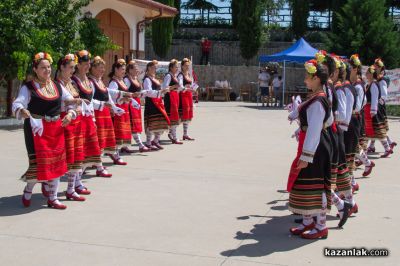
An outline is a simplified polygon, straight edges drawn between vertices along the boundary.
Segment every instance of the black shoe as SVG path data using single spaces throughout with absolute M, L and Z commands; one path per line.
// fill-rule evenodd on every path
M 349 215 L 350 209 L 351 211 L 352 206 L 351 204 L 345 201 L 344 202 L 344 206 L 342 210 L 339 210 L 339 212 L 343 212 L 343 214 L 341 219 L 338 225 L 339 229 L 340 228 L 347 222 Z

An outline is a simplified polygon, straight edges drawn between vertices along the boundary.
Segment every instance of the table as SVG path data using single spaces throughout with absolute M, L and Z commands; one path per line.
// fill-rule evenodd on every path
M 221 96 L 223 99 L 223 101 L 230 101 L 230 99 L 229 95 L 232 90 L 232 88 L 230 87 L 222 88 L 224 87 L 207 87 L 206 90 L 207 96 L 206 100 L 209 101 L 210 99 L 214 100 L 214 97 L 217 96 Z

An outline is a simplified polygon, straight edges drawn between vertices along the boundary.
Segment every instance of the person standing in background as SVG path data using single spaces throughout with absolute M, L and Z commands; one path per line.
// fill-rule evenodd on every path
M 200 61 L 200 65 L 203 65 L 203 60 L 205 59 L 205 63 L 204 65 L 208 65 L 209 61 L 209 56 L 211 48 L 211 42 L 207 37 L 203 37 L 201 40 L 201 44 L 202 54 Z
M 274 93 L 275 101 L 275 107 L 278 107 L 278 100 L 279 102 L 279 107 L 281 107 L 283 106 L 282 101 L 282 94 L 281 90 L 282 84 L 282 77 L 277 74 L 276 74 L 272 82 L 273 89 Z
M 264 108 L 265 104 L 265 97 L 267 97 L 267 108 L 269 105 L 269 95 L 270 97 L 269 91 L 270 75 L 267 70 L 267 68 L 262 68 L 260 71 L 258 78 L 259 86 L 260 88 L 262 105 Z

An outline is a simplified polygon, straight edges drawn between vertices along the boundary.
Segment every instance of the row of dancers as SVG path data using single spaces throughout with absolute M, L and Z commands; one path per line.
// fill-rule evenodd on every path
M 34 56 L 32 67 L 33 77 L 22 85 L 12 107 L 16 118 L 24 120 L 24 137 L 30 165 L 21 179 L 26 182 L 21 201 L 25 207 L 31 206 L 31 195 L 36 183 L 41 183 L 41 190 L 47 201 L 47 206 L 56 209 L 64 209 L 68 207 L 61 203 L 57 197 L 61 177 L 66 176 L 68 181 L 66 196 L 67 200 L 84 201 L 91 191 L 81 182 L 87 168 L 96 168 L 96 177 L 108 177 L 112 176 L 103 165 L 102 156 L 109 157 L 115 165 L 127 165 L 119 154 L 124 153 L 129 154 L 135 152 L 130 148 L 133 138 L 139 148 L 139 152 L 150 152 L 165 149 L 160 143 L 161 134 L 168 131 L 168 136 L 173 144 L 184 144 L 177 136 L 177 127 L 183 123 L 183 140 L 192 141 L 194 140 L 188 133 L 190 123 L 193 117 L 193 95 L 198 87 L 194 81 L 190 72 L 191 61 L 186 58 L 182 60 L 180 69 L 178 60 L 170 60 L 169 71 L 161 82 L 156 76 L 158 61 L 148 62 L 143 80 L 139 80 L 139 68 L 134 60 L 127 62 L 120 58 L 113 63 L 108 86 L 103 82 L 107 64 L 99 55 L 93 58 L 88 51 L 83 50 L 76 53 L 63 56 L 57 63 L 57 72 L 52 80 L 52 67 L 53 59 L 49 53 L 41 52 Z M 140 136 L 144 128 L 147 142 L 143 143 Z M 144 113 L 143 118 L 141 104 L 144 100 Z
M 380 158 L 388 158 L 397 144 L 388 137 L 389 126 L 386 114 L 386 101 L 388 94 L 387 89 L 390 81 L 385 74 L 384 62 L 378 58 L 365 72 L 366 83 L 362 77 L 362 65 L 359 57 L 356 53 L 347 60 L 320 50 L 314 59 L 305 63 L 305 84 L 311 92 L 305 103 L 295 99 L 290 108 L 289 120 L 298 122 L 299 128 L 294 134 L 298 141 L 298 151 L 289 173 L 287 188 L 289 195 L 289 210 L 303 217 L 295 220 L 299 225 L 290 229 L 291 234 L 300 236 L 306 239 L 328 238 L 328 229 L 326 225 L 326 215 L 334 204 L 337 209 L 339 222 L 337 227 L 343 227 L 351 215 L 358 212 L 358 207 L 353 194 L 359 190 L 359 185 L 356 181 L 354 174 L 357 167 L 364 165 L 363 177 L 369 176 L 376 164 L 368 158 L 368 153 L 375 152 L 374 142 L 378 139 L 383 146 L 384 152 Z

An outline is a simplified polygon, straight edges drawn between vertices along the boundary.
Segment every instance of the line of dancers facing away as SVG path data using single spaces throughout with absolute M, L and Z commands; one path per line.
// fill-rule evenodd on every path
M 385 109 L 388 83 L 384 70 L 384 65 L 381 59 L 377 59 L 374 64 L 368 68 L 365 74 L 367 83 L 363 83 L 361 69 L 362 65 L 358 55 L 352 55 L 349 60 L 345 60 L 332 54 L 328 54 L 324 51 L 319 51 L 314 59 L 305 63 L 305 84 L 311 92 L 306 102 L 296 99 L 290 109 L 289 120 L 298 122 L 299 128 L 294 134 L 298 141 L 297 155 L 292 163 L 288 179 L 287 190 L 289 194 L 289 210 L 298 215 L 302 215 L 302 219 L 295 219 L 300 225 L 290 229 L 291 234 L 307 239 L 327 238 L 326 214 L 331 210 L 331 204 L 335 205 L 338 211 L 339 227 L 343 226 L 351 214 L 359 212 L 353 194 L 360 189 L 353 176 L 356 166 L 355 158 L 358 159 L 357 166 L 365 165 L 364 177 L 370 175 L 375 165 L 367 156 L 367 151 L 374 151 L 373 140 L 379 140 L 385 149 L 381 158 L 388 158 L 397 144 L 386 135 L 389 129 Z M 372 142 L 367 149 L 368 140 Z
M 126 165 L 119 153 L 133 153 L 130 147 L 132 137 L 138 145 L 140 153 L 161 150 L 160 139 L 163 132 L 169 130 L 169 137 L 174 144 L 182 144 L 177 137 L 176 130 L 180 122 L 183 122 L 184 131 L 183 140 L 195 140 L 188 135 L 189 122 L 193 119 L 193 107 L 192 94 L 198 87 L 191 78 L 189 71 L 191 62 L 187 59 L 182 59 L 181 73 L 178 68 L 178 61 L 172 60 L 169 66 L 169 71 L 162 85 L 156 78 L 157 61 L 152 61 L 147 64 L 143 85 L 138 79 L 139 69 L 134 60 L 127 63 L 121 58 L 112 65 L 111 80 L 107 87 L 103 82 L 106 62 L 98 55 L 92 59 L 89 51 L 83 50 L 73 54 L 66 55 L 58 61 L 55 81 L 51 77 L 51 65 L 53 61 L 50 54 L 43 52 L 36 54 L 33 60 L 33 79 L 25 82 L 13 104 L 13 111 L 18 119 L 24 119 L 24 132 L 26 147 L 29 159 L 29 166 L 22 179 L 26 184 L 22 197 L 22 202 L 25 207 L 30 207 L 32 191 L 36 183 L 41 183 L 42 194 L 48 199 L 47 206 L 57 209 L 68 208 L 58 200 L 57 194 L 61 177 L 65 175 L 68 181 L 66 196 L 67 200 L 86 201 L 82 195 L 92 194 L 82 183 L 82 176 L 87 168 L 96 167 L 96 177 L 112 177 L 102 163 L 101 155 L 108 156 L 115 165 Z M 148 142 L 143 143 L 140 138 L 143 120 Z M 144 119 L 142 119 L 141 98 L 145 98 Z

